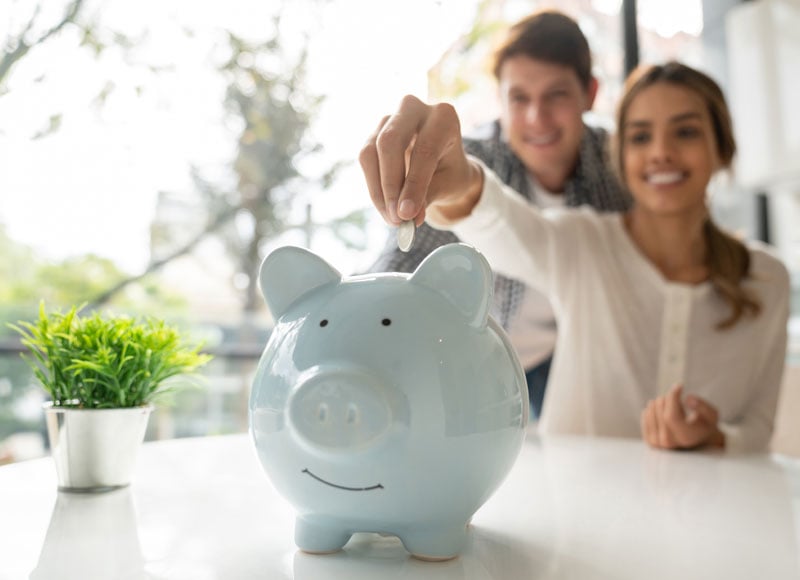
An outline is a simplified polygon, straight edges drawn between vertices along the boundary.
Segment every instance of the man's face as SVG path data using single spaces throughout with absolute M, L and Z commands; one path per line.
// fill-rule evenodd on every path
M 527 168 L 545 188 L 555 191 L 563 189 L 564 182 L 576 165 L 584 129 L 582 114 L 591 108 L 596 94 L 597 84 L 594 78 L 588 89 L 583 86 L 574 70 L 565 66 L 518 55 L 505 60 L 500 70 L 499 93 L 501 109 L 501 125 L 511 148 L 523 162 Z

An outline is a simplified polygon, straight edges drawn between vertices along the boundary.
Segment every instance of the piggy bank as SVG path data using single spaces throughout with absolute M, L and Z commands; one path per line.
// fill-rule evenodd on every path
M 501 484 L 520 452 L 528 416 L 528 395 L 524 373 L 506 334 L 489 315 L 493 282 L 489 264 L 479 252 L 466 244 L 450 244 L 431 253 L 412 274 L 387 273 L 345 277 L 320 257 L 300 247 L 281 247 L 267 256 L 260 267 L 260 287 L 276 323 L 257 368 L 249 405 L 250 430 L 260 461 L 274 487 L 296 510 L 295 542 L 302 551 L 327 554 L 342 549 L 355 531 L 396 535 L 411 554 L 423 559 L 441 560 L 455 557 L 464 546 L 471 516 Z

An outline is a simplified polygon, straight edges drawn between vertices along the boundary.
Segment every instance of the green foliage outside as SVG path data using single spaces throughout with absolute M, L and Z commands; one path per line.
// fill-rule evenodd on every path
M 196 224 L 156 221 L 151 227 L 151 262 L 139 273 L 122 272 L 111 260 L 90 254 L 59 261 L 49 260 L 28 247 L 11 240 L 0 222 L 0 346 L 6 347 L 0 361 L 0 439 L 14 431 L 39 428 L 33 419 L 20 419 L 13 409 L 18 402 L 30 403 L 30 396 L 36 389 L 34 376 L 18 356 L 19 337 L 6 323 L 35 319 L 40 299 L 56 308 L 68 309 L 77 304 L 89 304 L 88 310 L 100 308 L 143 316 L 155 316 L 188 329 L 190 317 L 185 299 L 163 288 L 154 273 L 177 258 L 190 254 L 209 236 L 221 240 L 238 275 L 248 277 L 242 292 L 241 308 L 246 312 L 261 306 L 254 275 L 269 241 L 292 229 L 302 229 L 310 241 L 313 229 L 328 228 L 348 248 L 364 249 L 366 213 L 359 211 L 325 223 L 302 223 L 291 223 L 293 208 L 310 206 L 313 197 L 331 187 L 345 163 L 337 161 L 324 167 L 316 160 L 323 147 L 313 138 L 312 123 L 323 97 L 310 94 L 305 79 L 306 49 L 287 50 L 280 35 L 280 2 L 271 28 L 266 22 L 264 40 L 243 39 L 230 32 L 216 54 L 225 54 L 216 69 L 229 88 L 221 105 L 233 130 L 228 179 L 208 178 L 197 168 L 193 170 L 195 195 L 186 211 L 201 209 Z M 101 24 L 102 4 L 89 4 L 82 0 L 62 0 L 63 10 L 42 11 L 22 4 L 15 7 L 15 26 L 9 27 L 0 56 L 0 99 L 11 90 L 25 90 L 25 86 L 9 83 L 17 66 L 31 53 L 57 37 L 71 39 L 75 54 L 87 50 L 97 58 L 112 51 L 129 55 L 147 43 L 146 34 L 137 42 Z M 32 138 L 47 139 L 60 129 L 60 111 L 35 110 L 48 125 Z M 149 66 L 140 59 L 124 58 L 126 65 L 139 69 L 143 77 L 174 73 L 170 69 Z M 117 77 L 98 67 L 98 75 L 109 75 L 102 92 L 91 105 L 101 106 L 117 86 Z M 191 391 L 180 393 L 179 400 L 194 399 Z M 210 367 L 226 366 L 221 359 Z M 43 71 L 37 83 L 48 75 Z M 210 405 L 206 399 L 196 405 Z M 242 230 L 243 221 L 251 226 Z M 221 369 L 228 376 L 234 371 Z M 182 31 L 192 37 L 194 31 Z M 66 58 L 63 67 L 71 66 Z
M 36 315 L 39 303 L 43 301 L 56 307 L 68 308 L 73 305 L 87 302 L 110 286 L 126 278 L 127 274 L 118 268 L 112 260 L 89 254 L 58 261 L 47 260 L 31 248 L 9 238 L 4 225 L 0 222 L 0 341 L 9 339 L 13 335 L 5 324 L 21 319 L 29 319 Z M 156 281 L 143 281 L 138 288 L 117 294 L 110 305 L 117 310 L 135 312 L 145 315 L 170 312 L 173 318 L 182 318 L 185 314 L 185 298 L 159 287 Z

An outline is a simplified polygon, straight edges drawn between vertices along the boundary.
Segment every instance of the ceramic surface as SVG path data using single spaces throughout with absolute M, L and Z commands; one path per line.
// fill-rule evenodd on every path
M 390 273 L 344 278 L 323 259 L 302 248 L 281 247 L 266 258 L 260 270 L 261 288 L 276 323 L 258 367 L 250 402 L 250 429 L 260 460 L 274 485 L 297 510 L 295 541 L 304 552 L 333 552 L 343 547 L 354 532 L 380 532 L 398 536 L 410 553 L 425 559 L 450 559 L 463 548 L 468 520 L 504 480 L 520 451 L 527 422 L 527 388 L 523 372 L 505 333 L 489 315 L 493 277 L 485 258 L 469 245 L 451 244 L 434 251 L 413 274 Z

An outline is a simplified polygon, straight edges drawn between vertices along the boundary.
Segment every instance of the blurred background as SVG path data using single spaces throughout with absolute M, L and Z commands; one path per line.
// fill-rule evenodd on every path
M 262 258 L 273 248 L 288 243 L 313 249 L 346 275 L 365 269 L 380 252 L 388 232 L 370 205 L 357 162 L 360 147 L 382 116 L 394 110 L 405 93 L 454 103 L 466 128 L 495 118 L 495 88 L 486 62 L 498 30 L 539 7 L 556 7 L 577 19 L 592 45 L 600 92 L 589 121 L 613 129 L 613 111 L 631 55 L 631 33 L 639 62 L 680 59 L 711 74 L 725 89 L 734 113 L 741 153 L 733 174 L 713 186 L 712 211 L 721 223 L 744 236 L 772 243 L 793 273 L 792 338 L 787 360 L 793 398 L 800 389 L 800 129 L 800 79 L 800 1 L 796 0 L 562 0 L 327 0 L 192 2 L 185 0 L 1 0 L 0 5 L 0 164 L 0 464 L 45 455 L 43 392 L 20 357 L 20 343 L 5 323 L 33 319 L 43 299 L 48 310 L 80 304 L 121 313 L 158 316 L 178 325 L 215 356 L 202 385 L 179 394 L 171 407 L 158 409 L 148 427 L 148 440 L 246 431 L 249 383 L 272 326 L 253 277 Z

